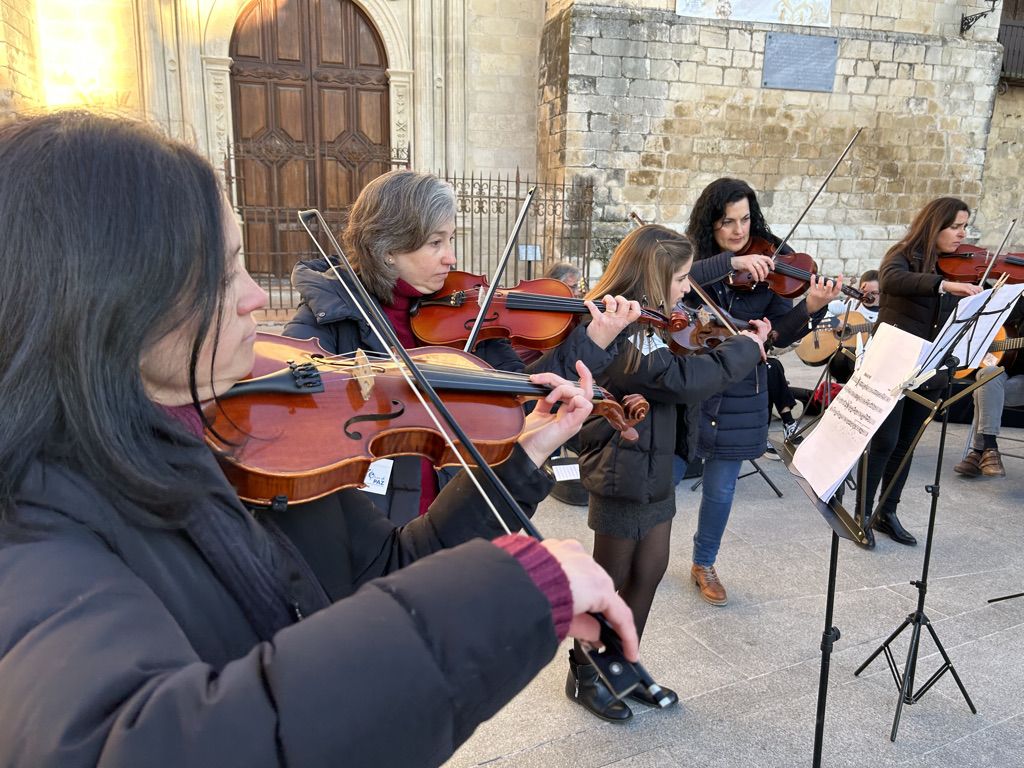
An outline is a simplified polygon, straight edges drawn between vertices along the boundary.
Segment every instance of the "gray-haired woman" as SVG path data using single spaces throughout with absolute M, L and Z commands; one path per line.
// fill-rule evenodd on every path
M 431 174 L 398 169 L 372 180 L 361 192 L 351 210 L 343 238 L 346 251 L 367 290 L 379 304 L 405 348 L 420 346 L 410 326 L 410 311 L 418 299 L 439 291 L 456 262 L 454 247 L 456 202 L 453 187 Z M 342 354 L 361 349 L 383 352 L 324 258 L 298 263 L 292 272 L 292 284 L 302 298 L 299 308 L 282 333 L 297 338 L 316 338 L 329 353 Z M 530 373 L 551 372 L 574 378 L 576 361 L 582 361 L 597 376 L 612 362 L 614 349 L 608 349 L 621 331 L 639 317 L 639 303 L 620 297 L 605 296 L 603 313 L 591 304 L 590 324 L 578 327 L 558 348 L 552 349 L 528 368 Z M 413 457 L 397 458 L 391 468 L 387 494 L 373 497 L 393 521 L 402 523 L 424 511 L 437 492 L 438 480 L 430 464 Z M 527 369 L 507 339 L 492 339 L 479 342 L 473 353 L 497 369 L 519 373 Z

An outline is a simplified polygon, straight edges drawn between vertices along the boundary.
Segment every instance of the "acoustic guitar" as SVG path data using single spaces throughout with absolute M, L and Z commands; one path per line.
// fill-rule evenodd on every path
M 981 362 L 981 367 L 1002 365 L 1009 376 L 1014 368 L 1016 360 L 1016 350 L 1024 348 L 1024 337 L 1017 336 L 1006 326 L 1002 326 L 997 332 L 993 341 Z M 955 378 L 962 379 L 971 375 L 978 369 L 972 368 L 961 368 L 955 374 Z
M 841 316 L 828 318 L 820 323 L 802 339 L 796 349 L 797 356 L 807 365 L 818 366 L 825 364 L 828 360 L 839 348 L 840 344 L 849 348 L 856 348 L 858 333 L 862 343 L 866 343 L 870 330 L 875 323 L 869 321 L 860 313 L 852 311 Z

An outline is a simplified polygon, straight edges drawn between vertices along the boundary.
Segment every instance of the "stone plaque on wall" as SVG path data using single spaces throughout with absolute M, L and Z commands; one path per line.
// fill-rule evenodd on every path
M 704 18 L 739 21 L 793 24 L 797 25 L 830 26 L 831 0 L 676 0 L 676 12 L 680 15 Z
M 833 92 L 838 50 L 838 38 L 822 36 L 772 32 L 766 34 L 762 82 L 763 87 L 790 90 Z

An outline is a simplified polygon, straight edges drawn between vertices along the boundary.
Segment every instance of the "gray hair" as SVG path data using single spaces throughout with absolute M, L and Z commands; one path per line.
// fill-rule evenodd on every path
M 396 267 L 387 261 L 390 255 L 415 251 L 426 243 L 430 235 L 455 218 L 455 194 L 450 184 L 431 174 L 397 169 L 384 174 L 371 181 L 360 193 L 351 210 L 343 237 L 348 254 L 368 291 L 383 304 L 391 304 L 393 297 L 393 290 L 399 276 Z

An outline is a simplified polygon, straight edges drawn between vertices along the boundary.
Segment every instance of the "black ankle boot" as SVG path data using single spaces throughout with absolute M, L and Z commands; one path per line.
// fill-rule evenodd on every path
M 878 531 L 886 534 L 895 541 L 904 545 L 913 546 L 917 543 L 916 538 L 903 527 L 898 518 L 895 512 L 880 512 L 877 517 L 874 524 L 874 528 Z
M 642 703 L 648 706 L 660 708 L 660 704 L 643 688 L 637 686 L 627 697 Z M 672 690 L 666 687 L 662 687 L 662 694 L 668 697 L 669 701 L 666 708 L 673 706 L 678 703 L 678 695 Z
M 595 667 L 591 664 L 578 664 L 575 660 L 572 651 L 569 651 L 569 671 L 566 683 L 566 695 L 600 718 L 612 722 L 623 722 L 631 718 L 633 713 L 627 705 L 614 697 L 598 675 Z

